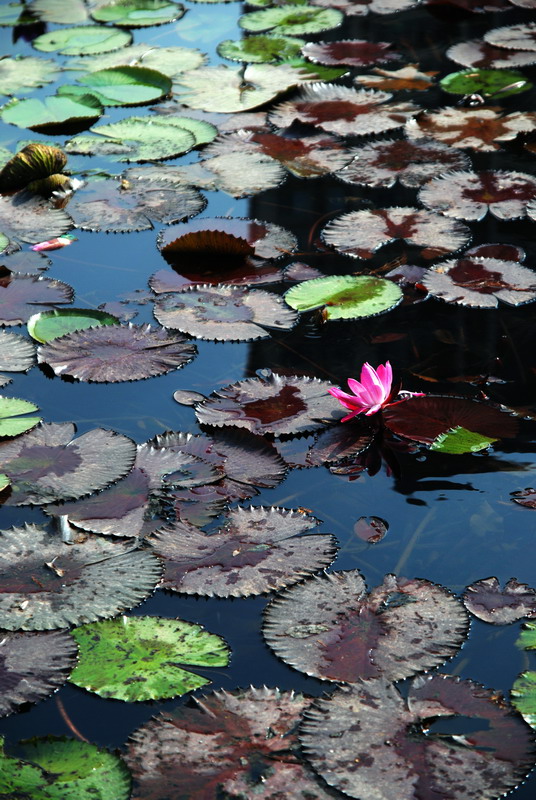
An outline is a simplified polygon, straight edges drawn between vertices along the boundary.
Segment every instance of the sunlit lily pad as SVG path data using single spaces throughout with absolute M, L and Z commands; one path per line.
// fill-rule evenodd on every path
M 122 477 L 130 470 L 135 458 L 135 446 L 132 440 L 121 434 L 100 428 L 91 430 L 74 439 L 76 429 L 73 423 L 45 423 L 35 430 L 10 442 L 0 444 L 0 457 L 1 471 L 8 475 L 12 482 L 10 504 L 46 503 L 61 499 L 74 499 L 106 486 Z
M 114 382 L 139 380 L 163 374 L 186 364 L 196 355 L 196 347 L 179 334 L 170 334 L 162 328 L 156 328 L 149 325 L 137 325 L 129 324 L 94 328 L 65 335 L 38 348 L 38 362 L 48 364 L 57 375 L 69 375 L 81 381 L 98 382 Z
M 120 66 L 91 72 L 78 79 L 83 86 L 83 91 L 90 92 L 105 106 L 125 106 L 138 105 L 159 99 L 170 93 L 172 84 L 169 77 L 156 70 L 137 66 Z M 71 91 L 75 87 L 69 87 Z
M 302 282 L 288 290 L 285 295 L 285 301 L 293 308 L 299 311 L 305 311 L 322 308 L 322 318 L 328 320 L 362 318 L 384 313 L 399 304 L 402 299 L 402 292 L 398 286 L 392 282 L 384 279 L 366 275 L 358 276 L 330 276 Z
M 79 647 L 79 662 L 69 679 L 72 683 L 104 697 L 127 701 L 142 701 L 179 696 L 208 684 L 211 680 L 191 671 L 189 667 L 226 667 L 229 660 L 229 648 L 221 637 L 209 633 L 200 626 L 180 620 L 146 616 L 124 617 L 93 623 L 73 630 L 72 634 Z
M 341 135 L 360 135 L 378 133 L 402 127 L 407 121 L 419 111 L 418 106 L 408 102 L 388 102 L 393 96 L 386 92 L 322 84 L 316 84 L 302 89 L 297 99 L 280 104 L 271 111 L 269 117 L 271 123 L 280 128 L 286 128 L 296 121 L 317 126 L 329 132 Z
M 206 63 L 206 56 L 197 49 L 185 47 L 159 47 L 154 44 L 138 43 L 123 48 L 116 52 L 95 56 L 84 57 L 70 60 L 70 66 L 80 70 L 93 72 L 123 66 L 134 66 L 147 68 L 162 73 L 172 79 L 176 78 L 181 72 L 196 69 Z
M 424 248 L 420 254 L 426 259 L 436 258 L 459 250 L 468 244 L 470 239 L 470 231 L 468 227 L 459 222 L 445 219 L 442 215 L 411 207 L 393 207 L 383 209 L 352 211 L 334 219 L 322 230 L 322 237 L 325 243 L 341 253 L 355 258 L 366 259 L 371 258 L 376 250 L 389 243 L 400 239 L 409 244 Z
M 88 21 L 88 10 L 84 0 L 30 0 L 30 9 L 41 21 L 67 25 Z
M 156 534 L 150 541 L 156 553 L 164 562 L 163 588 L 185 593 L 224 597 L 256 595 L 283 588 L 300 581 L 306 576 L 328 567 L 334 559 L 336 552 L 336 542 L 333 536 L 325 534 L 305 534 L 319 522 L 303 512 L 277 508 L 251 507 L 247 509 L 239 508 L 228 512 L 224 527 L 208 536 L 192 525 L 180 521 Z
M 499 581 L 496 577 L 489 577 L 475 582 L 466 588 L 463 597 L 464 606 L 475 616 L 488 623 L 499 625 L 510 624 L 523 618 L 536 615 L 536 590 L 524 583 L 520 583 L 514 577 L 507 581 L 502 590 Z
M 28 401 L 21 399 L 4 397 L 0 396 L 0 437 L 13 437 L 25 432 L 36 426 L 41 419 L 40 417 L 30 416 L 20 416 L 39 410 L 36 405 Z M 6 470 L 2 470 L 2 475 L 5 471 Z M 0 451 L 2 446 L 0 443 Z M 10 476 L 7 476 L 9 481 Z
M 321 8 L 303 4 L 304 5 L 266 9 L 241 15 L 238 21 L 239 26 L 245 30 L 252 32 L 258 32 L 272 30 L 279 34 L 300 36 L 304 34 L 311 34 L 318 33 L 335 28 L 342 24 L 345 16 L 339 11 L 332 8 Z
M 27 8 L 25 3 L 13 2 L 6 2 L 0 9 L 0 26 L 14 26 L 24 24 Z M 28 20 L 26 18 L 26 24 L 28 24 Z
M 31 341 L 24 337 L 14 333 L 4 331 L 0 331 L 0 370 L 10 372 L 26 372 L 35 362 L 35 351 L 34 346 Z
M 98 310 L 68 308 L 70 309 L 56 309 L 32 315 L 28 321 L 28 333 L 38 342 L 43 343 L 59 337 L 71 332 L 104 325 L 112 325 L 119 324 L 117 317 Z M 1 355 L 0 358 L 0 368 L 6 368 L 1 366 Z
M 295 324 L 297 316 L 280 297 L 272 293 L 238 286 L 209 285 L 187 287 L 182 291 L 166 295 L 155 302 L 154 314 L 158 322 L 167 328 L 174 329 L 198 338 L 220 341 L 249 341 L 267 338 L 271 335 L 269 330 L 288 330 Z
M 425 580 L 398 578 L 393 575 L 385 576 L 383 583 L 367 593 L 364 581 L 358 570 L 352 570 L 315 577 L 287 590 L 275 598 L 267 608 L 263 630 L 265 640 L 280 658 L 295 669 L 326 680 L 352 682 L 382 677 L 388 680 L 398 680 L 438 665 L 456 653 L 467 635 L 469 621 L 463 605 L 446 589 Z
M 446 261 L 432 266 L 422 277 L 422 283 L 430 294 L 448 302 L 479 308 L 498 308 L 499 300 L 512 306 L 516 306 L 536 300 L 536 273 L 514 261 L 504 261 L 492 258 L 472 258 Z
M 69 215 L 62 209 L 52 207 L 48 202 L 27 192 L 19 192 L 13 196 L 9 197 L 0 196 L 0 230 L 12 240 L 33 243 L 60 236 L 71 228 L 73 224 Z
M 471 165 L 469 157 L 462 152 L 446 145 L 431 141 L 416 141 L 384 139 L 348 150 L 353 160 L 335 175 L 346 183 L 389 188 L 398 180 L 404 186 L 412 188 L 420 186 L 444 170 L 468 169 Z
M 217 51 L 220 56 L 229 60 L 250 63 L 270 63 L 284 61 L 299 56 L 305 41 L 295 38 L 286 36 L 268 35 L 259 34 L 235 41 L 225 40 L 218 45 Z
M 69 210 L 75 223 L 78 228 L 95 231 L 103 230 L 112 233 L 122 233 L 133 231 L 153 229 L 153 221 L 171 223 L 194 216 L 202 211 L 206 205 L 206 200 L 195 188 L 182 186 L 180 192 L 165 182 L 152 181 L 146 183 L 130 181 L 126 179 L 102 179 L 87 182 L 69 202 Z
M 429 137 L 455 147 L 472 149 L 481 152 L 491 152 L 500 149 L 500 143 L 513 140 L 521 133 L 526 133 L 536 130 L 536 112 L 516 112 L 509 114 L 502 114 L 490 107 L 480 107 L 476 109 L 456 107 L 449 107 L 435 111 L 425 112 L 416 120 L 411 120 L 406 127 L 406 133 L 410 139 Z
M 163 713 L 146 723 L 133 734 L 125 758 L 134 775 L 134 797 L 140 800 L 156 800 L 168 795 L 173 798 L 186 797 L 193 800 L 216 797 L 221 790 L 231 798 L 256 798 L 266 800 L 279 796 L 291 800 L 330 800 L 332 793 L 321 785 L 311 769 L 302 759 L 299 748 L 297 728 L 301 713 L 313 702 L 300 694 L 264 688 L 253 688 L 231 692 L 219 691 L 191 701 L 198 705 L 188 704 Z
M 470 220 L 482 220 L 488 211 L 499 220 L 510 220 L 525 216 L 527 205 L 536 199 L 536 178 L 527 173 L 501 170 L 476 172 L 452 172 L 434 178 L 419 191 L 419 200 L 429 208 L 457 219 Z
M 129 800 L 131 780 L 130 774 L 124 763 L 119 757 L 88 742 L 50 736 L 45 738 L 33 738 L 18 744 L 17 753 L 22 756 L 22 760 L 8 757 L 0 749 L 0 768 L 10 797 L 25 798 L 30 797 L 34 800 L 92 800 L 98 796 L 100 800 Z
M 235 197 L 247 197 L 272 188 L 276 188 L 283 183 L 286 177 L 285 169 L 269 155 L 264 153 L 262 148 L 251 141 L 251 131 L 238 130 L 222 136 L 204 150 L 202 160 L 195 166 L 204 170 L 208 189 L 220 189 Z M 191 179 L 196 182 L 196 175 Z
M 360 39 L 348 39 L 339 41 L 325 42 L 312 42 L 305 45 L 302 50 L 304 56 L 314 62 L 326 65 L 335 65 L 342 64 L 357 67 L 365 67 L 399 58 L 401 55 L 392 50 L 392 44 L 387 42 L 371 42 Z
M 513 705 L 531 727 L 536 729 L 536 671 L 525 671 L 519 675 L 512 686 L 511 695 L 511 701 Z
M 256 434 L 272 433 L 277 436 L 285 434 L 297 434 L 322 428 L 325 424 L 338 421 L 343 414 L 328 392 L 330 383 L 314 378 L 303 378 L 269 373 L 266 377 L 246 379 L 220 389 L 196 407 L 196 415 L 199 423 L 220 427 L 226 425 L 245 428 Z
M 39 132 L 50 133 L 60 133 L 74 125 L 87 127 L 98 119 L 102 113 L 102 106 L 98 99 L 91 94 L 82 94 L 77 98 L 60 92 L 56 95 L 47 97 L 43 99 L 31 98 L 20 100 L 15 98 L 2 108 L 1 118 L 4 122 Z
M 100 4 L 90 12 L 92 16 L 97 22 L 108 22 L 116 25 L 136 28 L 163 24 L 180 19 L 185 12 L 184 5 L 168 0 L 114 0 L 114 2 Z
M 527 66 L 536 63 L 536 53 L 532 51 L 510 51 L 500 47 L 496 47 L 481 40 L 471 40 L 454 45 L 448 49 L 446 55 L 453 61 L 469 68 L 496 69 L 504 69 Z
M 158 558 L 147 552 L 132 552 L 130 545 L 85 534 L 80 540 L 65 544 L 59 536 L 33 524 L 0 531 L 0 571 L 2 580 L 0 594 L 0 625 L 9 630 L 44 630 L 67 627 L 113 616 L 137 605 L 152 592 L 160 579 L 161 570 Z
M 113 27 L 97 26 L 74 27 L 62 28 L 38 36 L 32 43 L 37 50 L 44 52 L 56 52 L 61 55 L 90 55 L 104 53 L 116 50 L 129 44 L 132 40 L 132 35 L 128 32 Z
M 512 70 L 472 69 L 449 74 L 439 82 L 443 90 L 450 93 L 463 95 L 475 93 L 485 97 L 499 96 L 500 98 L 530 90 L 533 85 L 523 73 Z
M 13 57 L 6 57 L 0 60 L 0 93 L 6 95 L 13 95 L 22 93 L 55 81 L 60 72 L 60 67 L 52 60 L 29 56 L 17 56 Z
M 514 789 L 524 778 L 534 763 L 534 740 L 530 729 L 508 705 L 499 693 L 468 680 L 437 674 L 415 678 L 409 688 L 409 694 L 402 696 L 393 684 L 377 680 L 366 684 L 339 688 L 328 698 L 318 700 L 307 713 L 300 737 L 308 758 L 319 773 L 329 784 L 353 798 L 375 797 L 375 800 L 413 800 L 434 794 L 453 800 L 492 800 Z M 443 719 L 448 720 L 446 732 L 435 732 L 433 724 Z
M 441 434 L 434 440 L 430 446 L 430 450 L 444 453 L 457 454 L 461 454 L 473 452 L 479 452 L 486 449 L 498 439 L 491 437 L 487 437 L 481 434 L 470 431 L 460 426 L 456 426 L 450 430 Z
M 65 683 L 76 663 L 77 647 L 71 636 L 64 632 L 38 633 L 4 633 L 0 642 L 0 716 L 5 716 L 15 710 L 17 706 L 27 702 L 35 702 L 49 695 Z

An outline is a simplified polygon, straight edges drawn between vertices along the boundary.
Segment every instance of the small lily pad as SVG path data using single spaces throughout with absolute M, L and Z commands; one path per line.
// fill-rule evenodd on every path
M 201 626 L 181 620 L 146 616 L 123 617 L 90 624 L 73 630 L 72 634 L 79 646 L 79 662 L 70 677 L 72 683 L 104 697 L 127 701 L 142 701 L 179 696 L 210 683 L 209 679 L 190 671 L 189 667 L 225 667 L 229 660 L 229 648 L 221 637 L 207 632 Z
M 31 42 L 37 50 L 44 52 L 55 52 L 61 55 L 90 55 L 110 52 L 130 44 L 133 36 L 128 32 L 113 27 L 97 26 L 64 27 L 39 36 Z
M 108 22 L 119 26 L 134 27 L 143 27 L 168 23 L 180 19 L 185 13 L 184 7 L 179 3 L 168 0 L 115 0 L 111 3 L 100 5 L 91 12 L 92 17 L 98 22 Z
M 436 451 L 453 454 L 460 454 L 472 452 L 478 452 L 487 449 L 494 442 L 499 440 L 497 438 L 487 437 L 464 428 L 460 426 L 456 426 L 448 431 L 439 435 L 430 445 L 430 449 Z
M 285 301 L 293 308 L 299 311 L 305 311 L 322 308 L 322 317 L 327 320 L 363 318 L 383 313 L 397 306 L 402 301 L 402 290 L 391 281 L 371 276 L 348 276 L 333 276 L 318 278 L 300 283 L 286 292 Z
M 110 314 L 97 310 L 68 308 L 70 309 L 56 309 L 35 314 L 27 321 L 28 331 L 33 338 L 42 344 L 71 332 L 104 325 L 112 325 L 119 324 L 118 318 Z
M 21 417 L 21 415 L 37 411 L 38 407 L 32 403 L 23 399 L 0 397 L 0 437 L 13 437 L 27 431 L 36 426 L 41 419 L 40 417 Z
M 469 69 L 452 73 L 442 79 L 439 84 L 444 91 L 454 94 L 478 94 L 485 98 L 497 95 L 497 99 L 530 90 L 534 86 L 523 73 L 515 70 L 493 69 Z

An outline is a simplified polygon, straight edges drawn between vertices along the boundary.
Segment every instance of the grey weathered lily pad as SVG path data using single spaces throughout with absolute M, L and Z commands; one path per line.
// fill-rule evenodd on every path
M 464 606 L 476 617 L 486 622 L 497 625 L 510 624 L 523 618 L 536 616 L 536 590 L 524 583 L 518 582 L 514 577 L 505 583 L 504 589 L 501 589 L 499 580 L 495 577 L 489 577 L 475 582 L 466 588 L 463 597 Z
M 17 95 L 55 81 L 60 72 L 60 67 L 54 60 L 31 56 L 4 57 L 0 62 L 0 93 L 6 95 Z
M 55 208 L 47 201 L 28 192 L 19 192 L 12 197 L 0 196 L 0 228 L 11 240 L 34 243 L 60 236 L 74 226 L 72 220 L 64 209 Z
M 44 311 L 56 305 L 62 305 L 72 302 L 74 292 L 70 286 L 62 282 L 52 279 L 34 275 L 23 275 L 11 274 L 5 277 L 0 277 L 0 325 L 19 325 L 28 321 L 32 315 L 39 311 Z
M 446 589 L 426 580 L 398 578 L 393 575 L 385 576 L 383 583 L 367 594 L 364 581 L 358 570 L 351 570 L 313 578 L 287 590 L 272 601 L 266 612 L 263 631 L 266 641 L 279 657 L 295 669 L 325 680 L 351 683 L 378 678 L 398 680 L 438 665 L 455 654 L 466 637 L 469 625 L 468 616 L 462 604 Z
M 53 692 L 66 682 L 77 661 L 77 646 L 71 636 L 65 632 L 35 633 L 3 633 L 0 637 L 0 717 L 12 713 L 20 704 L 39 701 Z
M 159 71 L 173 79 L 182 72 L 196 69 L 206 63 L 206 56 L 197 49 L 185 47 L 160 47 L 154 44 L 140 42 L 121 49 L 115 52 L 96 56 L 89 56 L 70 60 L 70 66 L 76 69 L 94 71 L 128 65 L 140 66 Z
M 47 630 L 91 622 L 101 618 L 114 616 L 137 605 L 153 591 L 160 579 L 161 569 L 158 559 L 148 552 L 133 552 L 130 545 L 86 534 L 68 544 L 64 543 L 58 534 L 52 534 L 44 528 L 31 524 L 0 531 L 0 625 L 9 630 Z
M 4 331 L 0 331 L 0 370 L 11 372 L 27 372 L 35 362 L 35 348 L 32 342 L 24 337 L 14 333 Z

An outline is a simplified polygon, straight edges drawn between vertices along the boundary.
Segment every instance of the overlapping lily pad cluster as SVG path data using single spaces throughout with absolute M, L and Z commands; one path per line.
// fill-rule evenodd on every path
M 446 57 L 467 69 L 440 77 L 412 62 L 400 44 L 347 37 L 309 43 L 305 39 L 366 15 L 411 11 L 415 0 L 250 0 L 238 23 L 247 37 L 220 42 L 217 53 L 232 64 L 211 65 L 201 50 L 141 42 L 146 27 L 183 24 L 184 6 L 171 0 L 36 0 L 0 7 L 0 25 L 28 31 L 36 54 L 0 60 L 1 121 L 55 140 L 24 140 L 0 153 L 0 326 L 27 326 L 28 335 L 0 330 L 0 371 L 24 374 L 38 363 L 49 378 L 101 384 L 150 379 L 187 366 L 197 355 L 196 341 L 249 342 L 273 337 L 309 322 L 320 333 L 335 321 L 353 321 L 387 313 L 402 304 L 442 301 L 477 308 L 516 307 L 536 300 L 536 277 L 521 248 L 501 243 L 470 248 L 472 223 L 490 214 L 502 222 L 536 218 L 536 177 L 516 169 L 498 169 L 489 157 L 536 131 L 536 111 L 511 112 L 502 100 L 533 88 L 522 69 L 536 62 L 536 24 L 528 21 L 489 30 L 482 39 L 451 45 Z M 198 432 L 168 431 L 137 445 L 128 436 L 98 427 L 77 437 L 73 423 L 43 421 L 34 402 L 0 396 L 0 506 L 40 507 L 50 519 L 49 527 L 28 522 L 0 531 L 0 715 L 47 696 L 67 681 L 101 697 L 130 702 L 173 698 L 206 686 L 230 660 L 226 641 L 195 623 L 153 616 L 124 616 L 156 591 L 226 599 L 272 594 L 262 626 L 265 642 L 285 664 L 336 686 L 332 694 L 319 700 L 272 688 L 217 691 L 160 714 L 133 733 L 122 758 L 85 741 L 51 737 L 25 741 L 15 756 L 0 751 L 1 790 L 14 797 L 134 800 L 173 798 L 318 798 L 492 800 L 519 785 L 535 762 L 536 674 L 529 670 L 515 682 L 513 701 L 529 725 L 498 694 L 470 681 L 430 672 L 457 653 L 468 633 L 469 613 L 495 625 L 536 617 L 536 590 L 511 578 L 502 591 L 495 577 L 469 585 L 462 600 L 432 581 L 389 574 L 369 592 L 359 570 L 328 572 L 340 547 L 309 510 L 242 505 L 263 490 L 277 487 L 292 469 L 320 467 L 346 475 L 397 469 L 397 452 L 475 453 L 517 434 L 520 420 L 512 410 L 484 398 L 401 392 L 382 366 L 383 391 L 366 404 L 357 381 L 349 381 L 359 402 L 312 374 L 261 373 L 216 388 L 209 397 L 181 388 L 176 402 L 194 406 Z M 74 308 L 75 288 L 43 274 L 53 262 L 41 252 L 72 244 L 71 230 L 122 234 L 154 230 L 162 267 L 147 278 L 156 324 L 132 324 L 126 307 Z M 242 199 L 279 186 L 291 176 L 310 181 L 330 174 L 349 186 L 388 190 L 398 182 L 410 198 L 404 206 L 361 204 L 323 221 L 310 240 L 325 254 L 326 271 L 295 260 L 299 242 L 292 231 L 257 218 L 200 216 L 214 190 Z M 440 717 L 475 719 L 470 735 L 438 733 L 429 727 Z M 403 252 L 398 264 L 370 268 L 378 250 L 397 242 Z M 388 528 L 380 521 L 361 524 L 361 538 L 378 543 Z M 157 105 L 102 125 L 103 110 L 151 105 Z M 487 12 L 486 2 L 443 0 L 466 11 Z M 441 109 L 431 105 L 439 87 L 456 99 Z M 534 649 L 534 624 L 529 622 L 519 646 Z M 332 253 L 349 266 L 343 275 L 328 269 Z M 532 488 L 512 498 L 534 508 Z M 86 156 L 99 156 L 99 174 L 87 169 Z M 508 0 L 492 0 L 490 9 L 512 9 Z M 352 410 L 345 425 L 337 396 Z M 534 0 L 511 0 L 517 7 L 534 8 Z M 401 694 L 396 681 L 413 678 Z

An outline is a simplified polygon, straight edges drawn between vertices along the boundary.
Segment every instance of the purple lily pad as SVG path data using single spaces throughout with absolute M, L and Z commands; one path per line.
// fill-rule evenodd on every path
M 410 139 L 429 137 L 457 148 L 468 148 L 481 152 L 493 152 L 500 149 L 500 143 L 513 140 L 521 133 L 526 133 L 536 130 L 536 112 L 517 112 L 509 114 L 501 114 L 497 108 L 480 106 L 476 109 L 457 107 L 449 107 L 421 114 L 418 120 L 412 120 L 406 127 L 406 133 Z
M 504 261 L 492 258 L 472 258 L 446 261 L 435 265 L 423 276 L 422 283 L 429 293 L 448 302 L 480 308 L 497 308 L 499 300 L 512 306 L 516 306 L 536 300 L 536 273 L 514 261 Z
M 492 29 L 488 31 L 484 36 L 486 42 L 497 47 L 516 50 L 536 51 L 536 22 L 529 22 Z
M 74 295 L 72 287 L 60 281 L 39 276 L 11 274 L 7 276 L 0 277 L 0 325 L 19 325 L 28 321 L 33 314 L 48 310 L 54 306 L 67 304 L 72 302 Z
M 496 243 L 481 244 L 469 249 L 465 252 L 465 256 L 470 256 L 473 258 L 492 258 L 504 261 L 508 261 L 523 262 L 526 257 L 525 251 L 520 247 L 510 243 L 506 244 Z
M 458 219 L 476 221 L 483 219 L 488 211 L 496 218 L 502 220 L 510 220 L 525 216 L 528 204 L 536 199 L 536 178 L 526 173 L 500 170 L 501 171 L 463 172 L 451 172 L 434 178 L 421 189 L 418 196 L 420 201 L 430 209 Z
M 523 583 L 518 582 L 514 577 L 510 579 L 501 591 L 499 580 L 495 577 L 482 579 L 468 586 L 463 595 L 463 602 L 465 606 L 474 616 L 488 623 L 499 625 L 510 624 L 526 617 L 533 618 L 536 614 L 536 590 Z
M 0 254 L 0 266 L 12 272 L 24 274 L 34 274 L 38 275 L 49 268 L 52 262 L 45 254 L 35 251 L 19 250 L 12 253 L 4 253 Z
M 24 337 L 17 334 L 0 330 L 0 370 L 4 370 L 8 372 L 27 372 L 35 362 L 35 347 L 33 343 Z
M 10 240 L 27 242 L 32 244 L 48 239 L 57 238 L 74 226 L 72 219 L 64 210 L 55 208 L 47 201 L 28 192 L 23 191 L 11 196 L 0 196 L 0 229 Z
M 283 592 L 272 601 L 266 610 L 263 631 L 266 642 L 285 663 L 302 672 L 325 680 L 341 682 L 355 682 L 383 677 L 388 680 L 398 680 L 438 665 L 455 654 L 466 637 L 469 625 L 468 616 L 462 604 L 446 589 L 425 580 L 398 578 L 393 575 L 385 576 L 383 583 L 367 594 L 364 580 L 357 569 L 317 576 Z
M 530 487 L 523 490 L 517 491 L 512 493 L 512 500 L 518 504 L 528 508 L 536 508 L 536 489 Z
M 359 39 L 349 39 L 327 42 L 310 42 L 302 48 L 303 55 L 311 61 L 324 65 L 347 65 L 355 67 L 366 67 L 398 59 L 402 56 L 392 49 L 392 43 L 386 42 L 371 42 Z
M 115 382 L 139 380 L 166 373 L 187 364 L 197 353 L 195 346 L 180 334 L 170 334 L 162 328 L 129 324 L 97 327 L 75 332 L 53 340 L 38 348 L 38 362 L 48 364 L 57 375 L 68 375 L 85 382 Z
M 353 529 L 356 536 L 369 544 L 374 544 L 382 540 L 385 536 L 389 527 L 388 523 L 384 520 L 374 515 L 369 517 L 360 517 L 356 522 Z
M 309 447 L 305 460 L 304 466 L 317 466 L 339 462 L 354 457 L 363 452 L 371 445 L 374 436 L 373 430 L 363 423 L 355 421 L 348 425 L 334 426 L 320 433 L 313 444 Z

